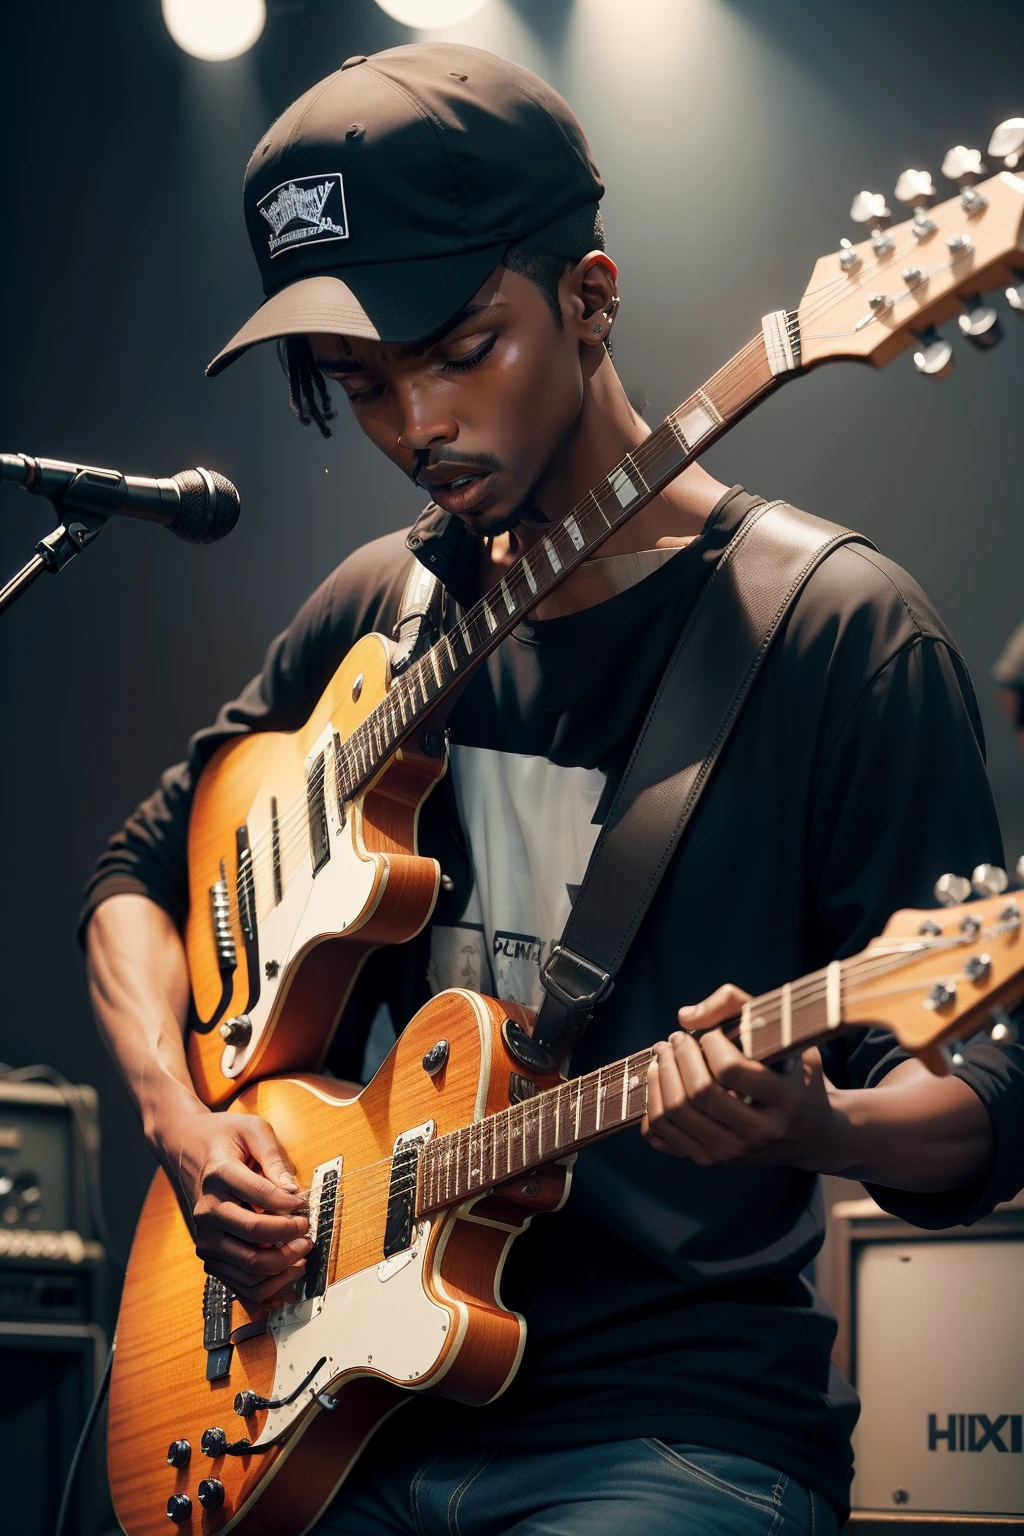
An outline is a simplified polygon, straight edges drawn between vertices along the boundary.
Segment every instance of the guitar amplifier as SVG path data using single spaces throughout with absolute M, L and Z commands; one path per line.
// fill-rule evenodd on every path
M 13 1082 L 0 1077 L 0 1232 L 23 1231 L 72 1232 L 86 1239 L 94 1237 L 88 1199 L 86 1156 L 96 1156 L 99 1143 L 97 1094 L 90 1086 L 69 1084 L 60 1088 L 43 1083 Z
M 1020 1324 L 1020 1299 L 1024 1292 L 1024 1200 L 1017 1198 L 974 1226 L 938 1233 L 921 1231 L 887 1215 L 869 1199 L 833 1206 L 835 1271 L 833 1298 L 840 1320 L 835 1363 L 853 1380 L 862 1399 L 862 1414 L 854 1434 L 855 1469 L 851 1531 L 941 1531 L 954 1524 L 960 1531 L 994 1531 L 1021 1525 L 1024 1514 L 1024 1331 Z

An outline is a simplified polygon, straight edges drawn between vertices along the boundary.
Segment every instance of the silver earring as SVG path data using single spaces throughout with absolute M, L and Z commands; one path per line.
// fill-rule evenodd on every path
M 593 328 L 595 334 L 600 334 L 603 328 L 601 324 L 596 324 Z

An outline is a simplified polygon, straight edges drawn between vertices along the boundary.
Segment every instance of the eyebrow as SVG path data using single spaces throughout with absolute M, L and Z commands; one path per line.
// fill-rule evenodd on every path
M 445 337 L 469 320 L 487 313 L 498 305 L 496 300 L 484 305 L 469 305 L 460 310 L 454 317 L 428 336 L 417 341 L 401 345 L 399 355 L 403 358 L 416 358 L 421 356 Z M 313 366 L 325 374 L 354 374 L 368 371 L 367 365 L 353 358 L 326 359 L 314 357 Z

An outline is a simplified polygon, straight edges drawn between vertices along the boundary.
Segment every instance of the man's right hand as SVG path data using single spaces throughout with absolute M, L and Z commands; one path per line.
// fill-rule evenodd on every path
M 293 1168 L 269 1124 L 258 1116 L 220 1113 L 196 1113 L 158 1137 L 163 1163 L 180 1185 L 195 1235 L 196 1250 L 207 1272 L 222 1280 L 237 1297 L 250 1304 L 262 1304 L 282 1290 L 301 1281 L 310 1247 L 304 1197 L 299 1194 Z

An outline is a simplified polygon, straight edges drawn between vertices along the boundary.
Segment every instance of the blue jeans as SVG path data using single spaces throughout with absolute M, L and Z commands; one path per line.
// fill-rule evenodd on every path
M 500 1536 L 690 1536 L 837 1536 L 837 1517 L 830 1503 L 786 1475 L 749 1458 L 690 1444 L 669 1444 L 649 1438 L 546 1451 L 489 1452 L 422 1456 L 410 1451 L 386 1459 L 369 1452 L 310 1536 Z

